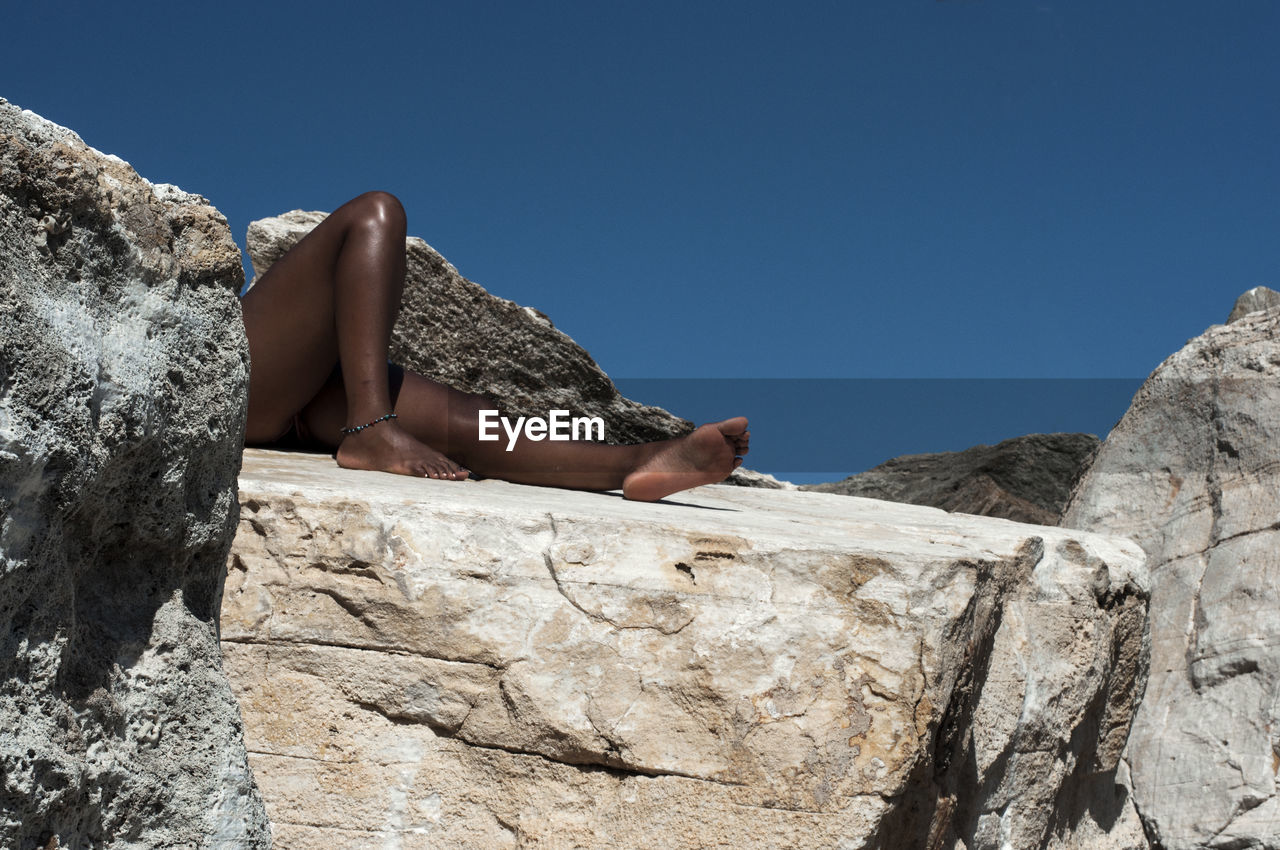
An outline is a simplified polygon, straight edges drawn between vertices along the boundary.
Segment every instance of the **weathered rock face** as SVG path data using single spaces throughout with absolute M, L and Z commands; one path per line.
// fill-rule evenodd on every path
M 328 458 L 249 450 L 241 477 L 242 523 L 231 558 L 222 624 L 227 666 L 246 717 L 246 737 L 280 845 L 292 848 L 451 847 L 687 848 L 696 846 L 878 848 L 1146 848 L 1139 824 L 1115 788 L 1114 773 L 1141 680 L 1145 582 L 1142 553 L 1130 541 L 896 504 L 810 493 L 709 486 L 648 505 L 599 494 L 526 487 L 496 481 L 445 483 L 336 469 Z
M 1227 320 L 1228 325 L 1253 312 L 1268 310 L 1280 307 L 1280 293 L 1265 286 L 1259 286 L 1246 291 L 1237 299 Z
M 980 445 L 962 451 L 901 456 L 838 482 L 804 486 L 800 489 L 866 497 L 936 507 L 955 512 L 1005 518 L 1023 522 L 1056 525 L 1074 485 L 1100 442 L 1092 434 L 1034 434 L 1010 439 L 993 446 Z
M 202 198 L 142 180 L 127 163 L 89 148 L 75 134 L 0 100 L 0 642 L 0 846 L 8 848 L 240 848 L 269 846 L 265 815 L 247 765 L 238 710 L 222 671 L 216 628 L 225 558 L 237 521 L 236 480 L 243 429 L 247 354 L 234 290 L 243 277 L 225 219 Z
M 1230 325 L 1213 327 L 1161 364 L 1136 395 L 1127 414 L 1109 436 L 1080 484 L 1064 517 L 1064 525 L 1133 537 L 1148 553 L 1153 583 L 1151 602 L 1151 677 L 1127 749 L 1133 796 L 1151 834 L 1167 849 L 1280 847 L 1280 802 L 1276 795 L 1276 770 L 1280 757 L 1280 567 L 1280 464 L 1280 313 L 1251 313 Z
M 590 355 L 540 312 L 494 296 L 467 279 L 423 240 L 411 236 L 407 241 L 407 273 L 401 313 L 393 331 L 390 357 L 394 362 L 459 389 L 485 394 L 511 415 L 546 416 L 551 409 L 566 409 L 574 416 L 599 416 L 604 419 L 606 442 L 621 444 L 643 442 L 676 436 L 692 430 L 692 424 L 657 407 L 642 405 L 623 397 Z M 325 213 L 296 211 L 250 224 L 246 246 L 259 276 L 325 217 Z

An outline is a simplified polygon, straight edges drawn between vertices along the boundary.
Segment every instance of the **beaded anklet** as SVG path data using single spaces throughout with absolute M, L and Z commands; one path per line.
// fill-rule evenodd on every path
M 392 412 L 377 418 L 367 423 L 349 428 L 341 428 L 340 431 L 344 436 L 358 433 L 379 423 L 385 421 L 398 418 L 396 413 Z

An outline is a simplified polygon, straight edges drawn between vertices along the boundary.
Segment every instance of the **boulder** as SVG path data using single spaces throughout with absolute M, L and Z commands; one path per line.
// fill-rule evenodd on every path
M 1080 433 L 1030 434 L 1006 440 L 993 446 L 979 445 L 962 451 L 911 455 L 894 458 L 870 470 L 836 482 L 804 486 L 800 489 L 867 497 L 941 508 L 949 511 L 1051 525 L 1056 525 L 1073 487 L 1099 443 L 1097 436 Z
M 231 555 L 222 624 L 227 668 L 246 718 L 246 738 L 279 843 L 295 850 L 381 847 L 802 848 L 1146 848 L 1140 828 L 1114 772 L 1141 681 L 1146 580 L 1141 550 L 1122 539 L 822 493 L 708 486 L 653 503 L 626 502 L 614 494 L 527 487 L 499 481 L 440 482 L 337 469 L 324 457 L 247 450 L 241 480 L 242 523 Z
M 1246 291 L 1237 299 L 1227 320 L 1228 325 L 1253 312 L 1268 310 L 1280 307 L 1280 293 L 1265 286 L 1259 286 Z
M 265 813 L 246 761 L 240 716 L 221 666 L 217 625 L 226 558 L 237 519 L 236 482 L 245 417 L 247 351 L 235 293 L 244 276 L 225 219 L 201 197 L 143 180 L 126 162 L 88 147 L 76 134 L 0 100 L 0 643 L 0 846 L 7 848 L 266 848 L 270 841 Z
M 643 405 L 623 397 L 590 355 L 539 311 L 490 294 L 484 288 L 461 276 L 447 260 L 420 238 L 410 237 L 407 241 L 407 272 L 401 312 L 393 330 L 390 357 L 394 362 L 456 388 L 489 396 L 509 415 L 546 416 L 551 409 L 569 410 L 572 416 L 599 416 L 605 421 L 605 441 L 616 444 L 644 442 L 680 435 L 692 430 L 692 424 L 657 407 Z M 257 277 L 327 216 L 323 212 L 294 211 L 251 223 L 247 236 L 248 251 Z
M 1152 575 L 1150 680 L 1125 753 L 1133 798 L 1154 840 L 1165 849 L 1280 847 L 1280 801 L 1276 795 L 1276 773 L 1280 760 L 1280 462 L 1280 312 L 1251 312 L 1229 325 L 1212 327 L 1162 363 L 1141 387 L 1127 413 L 1108 437 L 1074 495 L 1064 517 L 1063 525 L 1131 537 L 1146 550 Z
M 744 467 L 737 467 L 723 483 L 738 486 L 762 489 L 783 490 L 797 489 L 795 485 L 788 481 L 781 480 L 770 474 L 748 469 Z

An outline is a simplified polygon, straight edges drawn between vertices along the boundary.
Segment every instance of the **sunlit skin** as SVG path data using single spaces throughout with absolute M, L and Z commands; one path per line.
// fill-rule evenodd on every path
M 510 452 L 505 441 L 479 440 L 479 411 L 498 407 L 483 396 L 464 393 L 420 375 L 387 365 L 388 346 L 404 287 L 406 218 L 401 202 L 386 192 L 370 192 L 353 199 L 334 212 L 276 262 L 243 298 L 241 306 L 252 359 L 246 445 L 269 445 L 288 431 L 296 416 L 304 433 L 334 451 L 339 466 L 445 480 L 464 480 L 472 473 L 520 483 L 592 490 L 622 490 L 626 498 L 650 502 L 691 487 L 722 481 L 740 464 L 750 445 L 746 418 L 736 417 L 702 426 L 684 437 L 645 444 L 618 446 L 586 442 L 518 439 Z M 340 430 L 370 422 L 393 410 L 398 417 L 345 436 Z

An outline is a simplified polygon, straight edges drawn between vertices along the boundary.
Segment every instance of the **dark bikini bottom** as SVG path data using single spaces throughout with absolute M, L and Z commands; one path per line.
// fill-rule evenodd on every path
M 295 414 L 291 419 L 289 425 L 283 433 L 273 440 L 263 443 L 255 444 L 251 447 L 283 451 L 330 452 L 331 448 L 320 442 L 309 430 L 302 421 L 300 414 Z
M 293 451 L 323 453 L 331 453 L 336 450 L 333 446 L 322 441 L 304 424 L 300 412 L 294 414 L 284 432 L 271 441 L 252 444 L 251 447 L 283 451 Z M 390 399 L 394 410 L 404 381 L 404 369 L 394 364 L 388 363 L 388 379 Z M 341 377 L 340 367 L 336 366 L 330 380 Z

